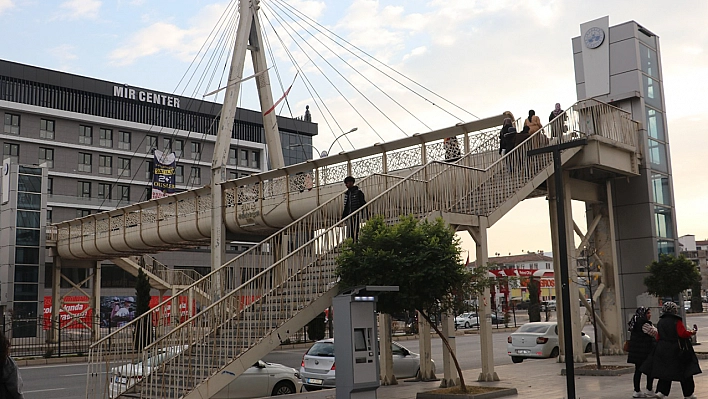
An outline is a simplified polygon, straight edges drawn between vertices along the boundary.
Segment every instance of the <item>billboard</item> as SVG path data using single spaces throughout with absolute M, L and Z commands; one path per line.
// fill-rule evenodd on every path
M 63 298 L 63 304 L 59 312 L 60 322 L 60 328 L 81 329 L 91 329 L 93 312 L 89 305 L 89 298 L 85 296 L 68 296 Z M 51 327 L 52 296 L 44 296 L 44 308 L 43 312 L 44 318 L 43 329 L 47 330 Z
M 161 198 L 173 193 L 174 193 L 176 187 L 175 182 L 176 157 L 174 152 L 166 153 L 159 150 L 154 151 L 152 194 L 151 199 Z

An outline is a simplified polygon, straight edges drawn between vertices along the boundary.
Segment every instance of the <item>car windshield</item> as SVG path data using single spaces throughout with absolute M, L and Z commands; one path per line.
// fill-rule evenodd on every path
M 525 324 L 516 331 L 518 332 L 539 333 L 544 333 L 547 331 L 549 326 L 547 325 L 529 324 Z
M 307 355 L 313 356 L 334 357 L 334 344 L 330 342 L 317 342 L 308 350 Z

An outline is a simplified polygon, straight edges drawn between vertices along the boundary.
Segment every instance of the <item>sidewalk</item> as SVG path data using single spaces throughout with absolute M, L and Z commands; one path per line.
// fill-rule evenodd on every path
M 566 378 L 560 374 L 565 364 L 557 363 L 555 359 L 544 359 L 540 360 L 526 360 L 522 363 L 494 367 L 501 381 L 488 383 L 475 382 L 480 370 L 469 370 L 463 371 L 467 385 L 494 386 L 516 388 L 519 394 L 508 398 L 541 399 L 559 399 L 566 398 Z M 633 373 L 616 376 L 575 376 L 576 399 L 614 399 L 631 398 L 633 391 L 632 379 Z M 399 381 L 398 385 L 380 387 L 377 391 L 377 398 L 382 399 L 415 399 L 418 392 L 439 388 L 439 382 L 407 382 Z M 708 398 L 708 360 L 700 360 L 704 373 L 694 376 L 696 387 L 695 395 L 699 398 Z M 335 389 L 310 392 L 298 394 L 297 399 L 336 399 Z M 602 356 L 601 365 L 627 365 L 625 356 Z M 682 398 L 679 382 L 673 382 L 670 398 Z M 642 387 L 645 386 L 646 376 L 642 377 Z M 595 357 L 588 357 L 589 361 L 594 362 Z

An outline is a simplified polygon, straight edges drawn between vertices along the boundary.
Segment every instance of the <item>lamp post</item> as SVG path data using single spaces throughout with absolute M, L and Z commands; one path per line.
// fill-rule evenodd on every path
M 320 153 L 320 157 L 322 157 L 321 153 L 320 152 L 314 145 L 303 143 L 299 144 L 295 144 L 288 146 L 288 149 L 291 149 L 299 147 L 303 147 L 308 146 L 312 148 L 318 153 Z
M 335 138 L 335 139 L 330 146 L 327 151 L 322 151 L 320 155 L 323 158 L 328 156 L 334 144 L 341 138 L 350 133 L 357 131 L 358 129 L 359 128 L 355 127 L 350 130 L 342 134 Z

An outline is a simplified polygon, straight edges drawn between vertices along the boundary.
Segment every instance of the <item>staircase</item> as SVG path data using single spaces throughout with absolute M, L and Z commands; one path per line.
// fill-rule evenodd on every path
M 527 157 L 527 151 L 548 144 L 542 130 L 501 158 L 496 153 L 497 135 L 489 137 L 477 148 L 455 163 L 435 161 L 418 168 L 407 177 L 375 174 L 361 181 L 360 188 L 365 192 L 380 192 L 382 187 L 389 188 L 373 198 L 356 213 L 341 221 L 342 195 L 336 196 L 243 254 L 178 293 L 171 301 L 194 297 L 197 289 L 211 295 L 213 302 L 185 321 L 171 316 L 166 323 L 159 315 L 160 306 L 127 326 L 135 326 L 143 320 L 153 320 L 158 336 L 155 341 L 138 351 L 129 342 L 111 346 L 112 334 L 92 346 L 89 359 L 88 397 L 107 397 L 111 367 L 136 360 L 145 360 L 165 351 L 180 347 L 180 353 L 152 370 L 149 375 L 123 395 L 147 398 L 208 398 L 216 394 L 256 361 L 275 348 L 288 336 L 301 328 L 330 304 L 337 291 L 335 270 L 339 247 L 345 238 L 345 227 L 351 218 L 377 214 L 392 222 L 402 215 L 412 214 L 422 218 L 438 214 L 465 217 L 471 225 L 477 217 L 484 216 L 490 219 L 490 226 L 542 184 L 552 172 L 551 156 Z M 605 104 L 583 102 L 567 110 L 569 133 L 553 140 L 560 142 L 589 137 L 587 126 L 611 125 L 618 142 L 629 145 L 637 133 L 636 123 L 631 123 L 622 111 Z M 567 161 L 581 149 L 576 148 L 563 151 L 563 160 Z M 597 116 L 589 125 L 587 115 Z M 603 131 L 594 130 L 590 133 L 601 136 Z
M 152 287 L 161 290 L 171 290 L 175 292 L 179 289 L 190 285 L 201 278 L 200 274 L 193 270 L 185 270 L 171 269 L 166 266 L 150 255 L 145 254 L 127 257 L 110 259 L 112 262 L 132 275 L 137 276 L 140 269 L 146 274 Z

